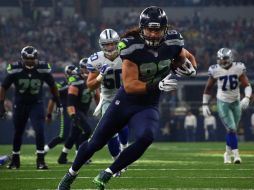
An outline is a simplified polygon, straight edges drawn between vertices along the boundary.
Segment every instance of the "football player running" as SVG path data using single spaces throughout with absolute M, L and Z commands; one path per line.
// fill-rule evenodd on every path
M 217 104 L 219 116 L 222 122 L 227 129 L 226 140 L 226 150 L 224 154 L 224 163 L 227 164 L 232 163 L 231 158 L 232 153 L 235 160 L 232 161 L 236 164 L 240 164 L 241 160 L 238 149 L 238 142 L 236 133 L 238 124 L 240 120 L 241 115 L 241 111 L 247 108 L 249 104 L 252 93 L 252 88 L 246 75 L 246 68 L 244 64 L 240 62 L 234 62 L 233 57 L 233 53 L 231 49 L 225 48 L 221 48 L 217 53 L 217 64 L 210 66 L 208 71 L 209 77 L 204 91 L 203 98 L 203 114 L 205 117 L 211 115 L 209 107 L 209 99 L 210 101 L 213 86 L 217 83 Z M 240 92 L 239 88 L 240 84 L 244 87 L 245 96 L 240 102 Z
M 124 37 L 119 44 L 120 52 L 120 56 L 123 60 L 122 67 L 122 76 L 123 84 L 119 89 L 114 99 L 101 119 L 90 140 L 82 145 L 79 150 L 76 158 L 72 166 L 60 182 L 58 186 L 59 190 L 67 190 L 75 179 L 79 170 L 82 166 L 93 154 L 104 146 L 112 136 L 121 130 L 126 124 L 136 132 L 136 140 L 123 151 L 116 160 L 112 163 L 110 167 L 105 170 L 101 171 L 99 175 L 95 177 L 93 181 L 99 190 L 103 190 L 106 184 L 114 174 L 140 158 L 147 149 L 152 143 L 159 125 L 159 112 L 158 108 L 159 98 L 162 90 L 168 92 L 177 89 L 177 81 L 171 78 L 170 70 L 171 60 L 179 56 L 186 57 L 191 61 L 188 65 L 187 69 L 181 69 L 180 75 L 188 76 L 192 76 L 196 74 L 195 69 L 196 62 L 194 56 L 186 51 L 183 47 L 184 43 L 182 36 L 176 31 L 168 30 L 168 26 L 166 13 L 159 7 L 152 6 L 145 9 L 140 16 L 139 27 L 129 31 L 122 37 Z
M 66 66 L 66 73 L 69 75 L 68 80 L 69 85 L 68 89 L 67 100 L 67 109 L 69 116 L 71 119 L 71 126 L 68 137 L 65 142 L 64 146 L 58 160 L 58 164 L 64 164 L 68 163 L 67 156 L 74 143 L 76 143 L 76 149 L 78 150 L 80 144 L 88 139 L 92 133 L 91 128 L 87 120 L 87 113 L 93 98 L 96 102 L 97 105 L 99 101 L 99 91 L 93 90 L 88 89 L 85 81 L 83 81 L 87 79 L 87 74 L 86 65 L 87 59 L 81 59 L 79 63 L 79 72 L 77 67 L 73 65 Z
M 113 99 L 121 85 L 122 61 L 119 55 L 118 44 L 120 42 L 120 38 L 116 31 L 112 29 L 106 29 L 101 32 L 99 39 L 99 44 L 102 51 L 95 53 L 89 57 L 88 61 L 87 66 L 89 73 L 87 80 L 87 85 L 90 89 L 94 90 L 95 89 L 100 88 L 101 92 L 100 97 L 100 102 L 95 110 L 94 115 L 97 116 L 103 116 Z M 108 148 L 110 152 L 113 159 L 116 160 L 120 153 L 120 151 L 127 147 L 128 141 L 128 127 L 126 126 L 117 134 L 114 135 L 108 142 Z M 119 171 L 116 175 L 120 175 Z
M 22 136 L 25 130 L 26 124 L 29 118 L 31 122 L 36 134 L 36 149 L 37 156 L 36 165 L 37 169 L 48 169 L 44 159 L 44 126 L 45 118 L 43 100 L 43 83 L 46 82 L 50 88 L 52 94 L 57 107 L 62 110 L 58 91 L 55 82 L 51 73 L 51 68 L 49 64 L 43 61 L 38 61 L 38 50 L 31 46 L 27 46 L 22 49 L 21 54 L 21 60 L 13 64 L 9 64 L 7 68 L 8 75 L 5 78 L 1 85 L 0 90 L 0 117 L 4 115 L 5 110 L 3 106 L 4 101 L 6 92 L 13 83 L 15 88 L 13 116 L 14 130 L 13 146 L 12 157 L 11 162 L 8 167 L 10 169 L 18 169 L 20 166 L 20 152 L 22 141 Z

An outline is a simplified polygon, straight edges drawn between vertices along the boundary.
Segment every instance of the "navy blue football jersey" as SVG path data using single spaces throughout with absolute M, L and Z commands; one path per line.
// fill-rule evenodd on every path
M 78 88 L 78 95 L 75 99 L 75 100 L 68 98 L 68 106 L 70 106 L 74 105 L 75 107 L 76 108 L 86 114 L 88 112 L 92 99 L 95 93 L 94 91 L 90 91 L 90 89 L 88 89 L 85 82 L 83 78 L 79 76 L 70 76 L 68 80 L 70 86 L 74 86 Z
M 172 31 L 168 31 L 161 45 L 155 48 L 145 45 L 144 40 L 139 36 L 125 38 L 119 43 L 120 55 L 123 60 L 127 59 L 131 61 L 137 65 L 139 70 L 139 80 L 150 83 L 157 82 L 161 80 L 170 73 L 170 66 L 173 58 L 177 57 L 181 51 L 184 45 L 184 40 L 180 33 L 174 30 L 170 30 Z M 160 92 L 159 90 L 152 94 L 140 95 L 136 95 L 137 97 L 142 96 L 139 98 L 145 100 L 149 103 L 153 103 L 158 102 Z
M 17 62 L 13 64 L 9 64 L 7 67 L 7 73 L 8 73 L 1 85 L 4 89 L 8 89 L 13 83 L 15 87 L 15 103 L 34 104 L 32 103 L 42 102 L 43 98 L 42 90 L 43 88 L 43 83 L 45 82 L 50 86 L 48 87 L 52 87 L 56 84 L 55 83 L 54 79 L 51 73 L 51 67 L 48 63 L 41 61 L 40 60 L 33 69 L 29 69 L 25 68 L 23 64 L 21 62 Z
M 67 102 L 68 86 L 69 86 L 67 81 L 65 80 L 63 80 L 59 82 L 56 82 L 57 88 L 59 92 L 60 100 L 62 104 L 62 106 L 65 106 L 63 107 L 67 106 Z

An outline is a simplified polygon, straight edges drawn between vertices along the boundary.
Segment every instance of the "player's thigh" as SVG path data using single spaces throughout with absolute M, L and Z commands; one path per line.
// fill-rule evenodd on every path
M 150 138 L 154 138 L 158 129 L 159 125 L 159 111 L 155 108 L 147 108 L 137 113 L 133 116 L 128 124 L 129 127 L 134 130 L 135 134 L 136 137 L 139 138 L 145 135 L 146 137 Z
M 219 116 L 221 120 L 225 127 L 229 130 L 236 130 L 236 125 L 233 112 L 231 108 L 231 107 L 230 103 L 219 101 L 217 101 L 217 104 Z
M 29 116 L 29 111 L 26 105 L 22 104 L 14 104 L 13 107 L 13 122 L 16 129 L 21 129 L 25 128 L 25 126 L 28 120 Z
M 235 101 L 237 102 L 232 103 L 231 107 L 234 117 L 234 121 L 235 119 L 236 126 L 238 126 L 241 116 L 242 113 L 240 105 L 240 101 Z

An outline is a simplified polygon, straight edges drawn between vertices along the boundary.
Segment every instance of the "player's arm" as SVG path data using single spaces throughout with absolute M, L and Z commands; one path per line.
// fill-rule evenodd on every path
M 100 93 L 99 89 L 96 89 L 95 92 L 94 99 L 96 103 L 96 105 L 98 105 L 100 100 Z
M 126 92 L 127 93 L 139 94 L 143 94 L 147 92 L 146 83 L 139 80 L 138 77 L 139 76 L 138 67 L 136 64 L 131 61 L 127 59 L 125 59 L 123 60 L 122 69 L 122 75 L 123 85 Z
M 76 114 L 76 109 L 75 107 L 78 101 L 78 97 L 79 91 L 78 87 L 74 86 L 75 85 L 70 85 L 68 89 L 67 104 L 67 110 L 69 115 L 72 116 Z
M 6 111 L 4 106 L 4 102 L 6 94 L 6 92 L 9 88 L 13 82 L 13 81 L 15 77 L 12 75 L 7 75 L 2 83 L 0 87 L 0 118 L 4 116 Z
M 249 98 L 250 99 L 252 95 L 252 88 L 249 82 L 247 75 L 244 73 L 239 77 L 239 82 L 240 80 L 241 84 L 244 88 L 245 97 Z
M 190 60 L 190 61 L 196 70 L 197 66 L 197 63 L 195 58 L 193 54 L 190 53 L 187 49 L 183 48 L 182 49 L 179 55 L 182 57 L 185 57 Z
M 207 79 L 209 80 L 207 81 L 203 95 L 203 105 L 208 105 L 209 101 L 211 97 L 212 91 L 212 89 L 215 84 L 217 80 L 215 79 L 211 76 Z
M 96 71 L 94 72 L 89 72 L 88 77 L 86 82 L 87 86 L 90 90 L 94 90 L 100 87 L 101 81 L 103 80 L 100 80 L 99 73 L 100 72 Z
M 49 123 L 47 124 L 51 123 L 52 119 L 52 115 L 55 105 L 55 103 L 51 98 L 48 102 L 47 110 L 46 119 L 46 123 Z

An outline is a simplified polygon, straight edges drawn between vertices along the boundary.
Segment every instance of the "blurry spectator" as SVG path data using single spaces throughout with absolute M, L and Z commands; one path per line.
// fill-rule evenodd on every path
M 188 111 L 186 116 L 185 117 L 184 123 L 184 127 L 186 134 L 186 141 L 190 142 L 194 142 L 196 139 L 195 137 L 196 133 L 197 123 L 197 119 L 195 115 L 190 111 Z
M 204 117 L 204 124 L 205 140 L 208 141 L 216 141 L 216 129 L 217 127 L 216 122 L 216 118 L 212 115 L 207 116 L 209 117 Z

